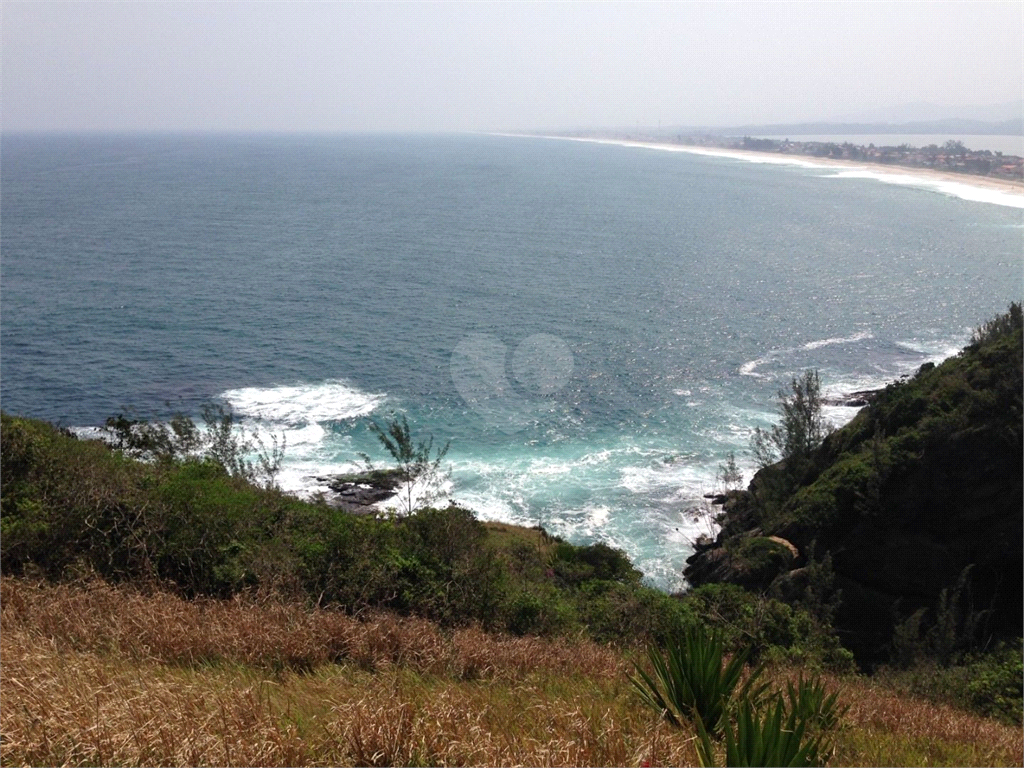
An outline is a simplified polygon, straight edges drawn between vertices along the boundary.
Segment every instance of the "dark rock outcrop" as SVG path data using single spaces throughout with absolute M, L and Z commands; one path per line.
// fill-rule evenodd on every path
M 721 546 L 710 546 L 698 551 L 687 560 L 686 574 L 692 583 L 724 582 L 737 584 L 751 590 L 762 591 L 767 589 L 776 578 L 790 571 L 799 558 L 799 552 L 793 544 L 777 536 L 766 537 L 756 535 L 756 530 L 749 535 L 731 539 Z
M 822 403 L 826 405 L 848 407 L 863 407 L 869 405 L 882 390 L 864 390 L 833 397 L 822 397 Z
M 371 515 L 377 512 L 376 504 L 394 497 L 402 481 L 402 473 L 396 469 L 385 469 L 381 470 L 369 470 L 365 472 L 322 476 L 315 477 L 316 481 L 327 486 L 331 493 L 325 498 L 330 505 L 355 515 Z

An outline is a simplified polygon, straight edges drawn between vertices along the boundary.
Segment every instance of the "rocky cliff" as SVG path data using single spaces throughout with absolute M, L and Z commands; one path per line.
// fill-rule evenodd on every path
M 1010 311 L 977 330 L 972 344 L 939 366 L 925 365 L 914 377 L 889 385 L 845 427 L 829 435 L 796 477 L 783 463 L 761 469 L 746 491 L 731 493 L 723 506 L 722 528 L 715 542 L 704 541 L 684 571 L 693 585 L 725 580 L 797 600 L 805 592 L 808 555 L 830 557 L 841 602 L 834 621 L 844 641 L 864 664 L 884 659 L 896 624 L 922 608 L 924 620 L 935 622 L 944 605 L 953 623 L 975 618 L 975 631 L 985 634 L 1020 636 L 1022 627 L 1024 480 L 1022 444 L 1022 328 L 1020 305 L 1012 305 Z M 951 599 L 959 580 L 957 605 Z

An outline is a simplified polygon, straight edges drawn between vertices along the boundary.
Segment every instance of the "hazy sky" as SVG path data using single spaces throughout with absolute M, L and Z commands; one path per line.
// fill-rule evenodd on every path
M 2 10 L 2 129 L 6 130 L 481 130 L 783 122 L 854 115 L 875 108 L 923 101 L 951 107 L 1019 101 L 1024 90 L 1024 0 L 957 2 L 532 2 L 63 2 L 3 0 Z

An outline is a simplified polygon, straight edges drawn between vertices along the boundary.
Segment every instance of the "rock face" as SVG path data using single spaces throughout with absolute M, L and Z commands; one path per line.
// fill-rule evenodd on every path
M 751 590 L 760 591 L 766 590 L 775 579 L 790 571 L 799 559 L 799 552 L 793 544 L 779 537 L 757 536 L 754 530 L 748 535 L 731 539 L 719 546 L 712 546 L 696 553 L 687 560 L 686 574 L 692 583 L 724 582 L 737 584 Z
M 332 493 L 326 497 L 330 505 L 355 515 L 371 515 L 377 513 L 376 504 L 394 497 L 402 481 L 401 472 L 395 468 L 386 470 L 369 470 L 365 472 L 322 476 L 315 477 L 316 481 L 327 486 Z
M 878 394 L 885 390 L 862 390 L 835 397 L 822 397 L 822 403 L 826 405 L 848 407 L 863 407 L 871 403 Z
M 1024 574 L 1024 454 L 1022 338 L 1019 311 L 1015 320 L 937 367 L 924 366 L 915 378 L 889 385 L 848 425 L 830 436 L 812 457 L 812 465 L 797 478 L 781 464 L 759 471 L 747 491 L 731 494 L 723 509 L 722 527 L 715 541 L 698 548 L 683 572 L 693 585 L 723 581 L 793 597 L 800 594 L 802 554 L 813 550 L 817 560 L 829 553 L 841 599 L 835 624 L 844 642 L 865 665 L 885 660 L 896 618 L 925 607 L 932 621 L 942 590 L 950 594 L 967 568 L 970 595 L 963 594 L 963 610 L 991 610 L 986 619 L 987 632 L 1019 637 L 1024 619 L 1022 585 Z

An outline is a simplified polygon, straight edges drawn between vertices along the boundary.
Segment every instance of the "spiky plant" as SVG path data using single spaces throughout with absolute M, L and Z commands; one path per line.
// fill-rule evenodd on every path
M 823 746 L 823 737 L 807 738 L 807 721 L 797 708 L 788 708 L 783 697 L 779 695 L 763 714 L 758 714 L 751 700 L 741 700 L 737 711 L 735 728 L 727 721 L 723 722 L 724 743 L 723 766 L 822 766 L 827 751 Z M 695 722 L 697 729 L 697 751 L 702 766 L 717 766 L 715 743 L 699 717 Z
M 797 713 L 798 717 L 807 722 L 809 726 L 825 731 L 833 729 L 849 709 L 849 705 L 841 706 L 838 701 L 839 691 L 828 694 L 824 685 L 817 677 L 806 680 L 801 676 L 795 686 L 792 681 L 788 681 L 786 694 L 789 710 Z
M 649 673 L 636 664 L 637 675 L 629 678 L 645 703 L 661 713 L 672 725 L 682 728 L 684 721 L 698 718 L 708 732 L 717 734 L 729 702 L 735 695 L 748 700 L 757 700 L 766 687 L 754 685 L 762 670 L 756 669 L 742 686 L 738 688 L 744 666 L 749 656 L 749 649 L 735 655 L 727 664 L 723 664 L 723 642 L 719 632 L 709 634 L 696 627 L 686 631 L 681 639 L 669 639 L 664 654 L 655 647 L 648 648 L 648 656 L 653 672 Z

